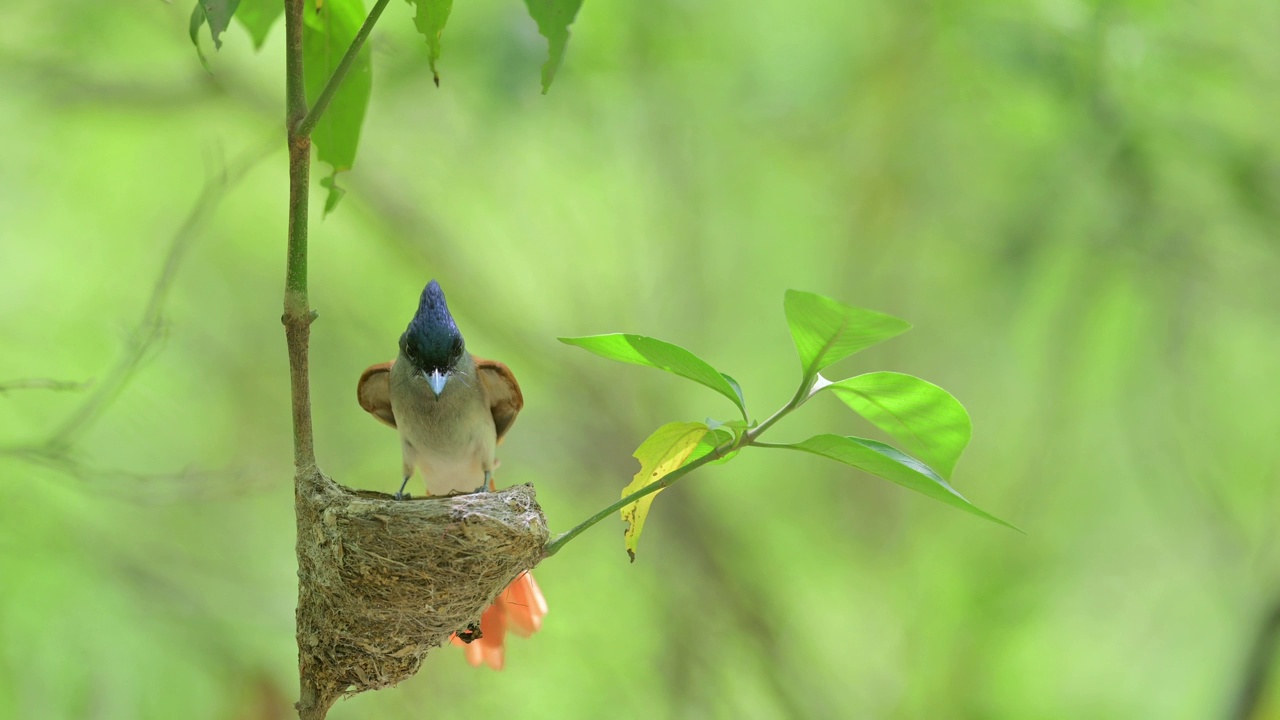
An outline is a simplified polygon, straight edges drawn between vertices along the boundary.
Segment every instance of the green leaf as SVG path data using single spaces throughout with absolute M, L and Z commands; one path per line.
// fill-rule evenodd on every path
M 343 82 L 312 132 L 312 142 L 316 146 L 318 159 L 331 165 L 335 175 L 353 166 L 371 90 L 371 63 L 369 46 L 367 42 L 357 55 Z M 365 13 L 361 0 L 324 0 L 318 13 L 313 0 L 307 0 L 304 15 L 303 43 L 306 98 L 312 107 L 363 24 Z M 335 203 L 331 179 L 328 206 Z
M 226 29 L 239 4 L 240 0 L 197 0 L 189 25 L 190 36 L 200 58 L 202 65 L 209 69 L 207 61 L 199 47 L 198 40 L 199 28 L 207 22 L 216 50 L 221 48 L 221 40 L 220 36 Z
M 824 296 L 789 289 L 785 294 L 784 309 L 805 377 L 810 379 L 827 366 L 866 348 L 905 332 L 911 327 L 909 323 L 892 316 L 864 309 L 847 306 Z
M 840 381 L 827 386 L 846 404 L 896 440 L 944 477 L 950 478 L 956 462 L 971 438 L 972 428 L 970 418 L 963 405 L 944 389 L 914 376 L 893 372 L 873 372 Z
M 439 76 L 436 65 L 441 53 L 441 36 L 450 14 L 452 8 L 453 0 L 406 0 L 411 4 L 416 6 L 417 10 L 414 20 L 415 25 L 420 33 L 425 37 L 428 47 L 429 57 L 429 64 L 435 84 L 439 86 Z
M 690 454 L 709 430 L 707 424 L 695 422 L 671 422 L 659 428 L 647 438 L 634 453 L 634 457 L 640 461 L 641 468 L 627 487 L 623 489 L 621 497 L 624 498 L 660 480 L 669 473 L 683 465 Z M 627 524 L 624 534 L 625 548 L 633 563 L 638 542 L 646 518 L 653 500 L 661 490 L 657 490 L 622 508 L 621 512 L 622 518 Z
M 326 199 L 324 205 L 323 212 L 323 216 L 326 216 L 333 211 L 340 200 L 347 194 L 345 189 L 337 185 L 337 171 L 327 177 L 321 179 L 320 185 L 327 189 Z
M 568 28 L 575 18 L 582 4 L 582 0 L 525 0 L 529 14 L 536 23 L 540 34 L 548 40 L 549 50 L 548 58 L 542 68 L 541 75 L 543 95 L 548 92 L 557 71 L 561 63 L 570 34 Z
M 193 9 L 189 24 L 189 36 L 196 50 L 200 63 L 207 72 L 213 72 L 199 45 L 199 31 L 206 21 L 206 14 L 204 9 L 198 1 Z
M 827 434 L 813 437 L 799 443 L 788 445 L 761 445 L 764 446 L 798 450 L 826 457 L 858 468 L 864 471 L 921 493 L 957 508 L 1015 530 L 1014 526 L 972 505 L 940 476 L 926 465 L 888 445 L 873 440 Z
M 261 49 L 271 29 L 277 20 L 282 16 L 284 4 L 281 0 L 240 0 L 239 7 L 235 14 L 235 18 L 248 32 L 257 51 Z
M 741 408 L 744 419 L 749 416 L 745 407 L 745 398 L 738 382 L 732 377 L 727 374 L 721 373 L 722 376 L 733 390 L 736 394 L 739 407 Z
M 746 417 L 745 405 L 736 383 L 690 352 L 678 346 L 645 336 L 629 334 L 605 334 L 594 336 L 559 338 L 560 342 L 578 346 L 603 357 L 629 363 L 657 368 L 697 382 L 718 392 L 731 400 Z

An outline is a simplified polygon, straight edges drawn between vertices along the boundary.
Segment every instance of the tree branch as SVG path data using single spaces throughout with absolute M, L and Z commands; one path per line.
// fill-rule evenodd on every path
M 295 460 L 295 515 L 298 529 L 296 545 L 300 578 L 308 571 L 318 519 L 313 511 L 317 498 L 325 492 L 326 482 L 316 465 L 309 385 L 309 331 L 316 314 L 310 309 L 308 294 L 308 222 L 311 133 L 337 91 L 389 0 L 378 0 L 310 111 L 306 103 L 304 47 L 304 0 L 285 0 L 286 52 L 286 119 L 290 186 L 287 252 L 282 321 L 285 331 L 290 371 L 291 404 Z M 305 583 L 300 581 L 297 637 L 299 650 L 299 702 L 295 705 L 301 720 L 322 720 L 339 695 L 322 688 L 317 678 L 316 657 L 304 632 L 302 619 L 307 600 Z
M 305 116 L 297 127 L 297 134 L 301 136 L 309 136 L 332 100 L 380 16 L 390 0 L 377 0 L 349 47 L 311 109 Z
M 196 238 L 203 223 L 214 211 L 228 190 L 240 181 L 246 174 L 269 154 L 270 146 L 265 145 L 246 153 L 234 164 L 216 171 L 206 183 L 199 197 L 172 239 L 162 268 L 138 323 L 129 336 L 125 350 L 114 366 L 46 442 L 50 448 L 64 448 L 73 442 L 75 437 L 92 426 L 133 376 L 152 347 L 164 334 L 164 307 L 178 269 Z
M 290 195 L 283 322 L 285 329 L 290 368 L 292 417 L 294 434 L 295 464 L 301 477 L 303 468 L 315 466 L 314 446 L 310 405 L 308 356 L 310 323 L 312 319 L 309 307 L 307 281 L 307 261 L 310 137 L 299 129 L 306 112 L 303 58 L 304 0 L 285 0 L 286 39 L 286 125 L 288 133 Z

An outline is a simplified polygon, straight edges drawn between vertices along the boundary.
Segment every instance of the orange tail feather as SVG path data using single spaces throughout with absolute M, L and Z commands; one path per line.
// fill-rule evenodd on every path
M 526 572 L 513 581 L 482 614 L 480 626 L 481 637 L 466 644 L 454 634 L 450 642 L 464 648 L 468 662 L 473 666 L 487 665 L 496 670 L 502 670 L 505 660 L 505 637 L 508 629 L 518 636 L 527 637 L 540 629 L 543 618 L 547 613 L 547 603 L 531 573 Z

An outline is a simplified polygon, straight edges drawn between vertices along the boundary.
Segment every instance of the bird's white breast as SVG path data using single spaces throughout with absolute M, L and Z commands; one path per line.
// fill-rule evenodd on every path
M 392 395 L 393 407 L 406 461 L 422 474 L 428 494 L 435 495 L 474 491 L 484 483 L 485 470 L 492 470 L 495 464 L 496 432 L 492 414 L 474 376 L 463 375 L 452 378 L 439 398 L 435 397 L 423 379 L 410 377 L 398 378 L 405 385 Z

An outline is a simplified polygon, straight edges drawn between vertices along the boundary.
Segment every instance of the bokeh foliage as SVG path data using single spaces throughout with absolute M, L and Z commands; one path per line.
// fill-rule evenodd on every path
M 556 530 L 613 501 L 638 468 L 631 451 L 663 421 L 734 415 L 733 403 L 666 375 L 609 365 L 554 339 L 623 329 L 689 347 L 751 389 L 751 404 L 774 408 L 792 392 L 795 359 L 777 304 L 785 288 L 800 287 L 912 320 L 914 331 L 838 365 L 839 377 L 889 368 L 932 380 L 961 398 L 973 418 L 974 436 L 950 481 L 1025 537 L 818 458 L 748 449 L 755 457 L 702 469 L 664 494 L 634 566 L 608 526 L 586 534 L 536 573 L 552 609 L 541 634 L 513 645 L 503 674 L 476 672 L 445 648 L 403 687 L 339 703 L 331 717 L 594 717 L 1197 718 L 1223 716 L 1235 697 L 1249 648 L 1278 589 L 1280 276 L 1280 53 L 1274 41 L 1280 6 L 1261 0 L 1193 7 L 1144 3 L 762 3 L 585 4 L 550 96 L 536 82 L 548 45 L 517 2 L 453 7 L 436 90 L 409 4 L 392 2 L 372 39 L 372 99 L 342 205 L 312 229 L 313 387 L 320 464 L 345 483 L 390 491 L 399 480 L 396 440 L 355 406 L 354 381 L 367 364 L 388 359 L 425 279 L 440 279 L 473 350 L 512 365 L 529 403 L 503 448 L 502 482 L 533 481 Z M 242 718 L 295 696 L 293 532 L 287 374 L 279 319 L 287 179 L 282 148 L 229 191 L 177 272 L 165 311 L 164 341 L 62 464 L 0 456 L 0 718 Z M 174 235 L 207 179 L 238 154 L 281 133 L 284 41 L 277 25 L 260 52 L 234 22 L 206 74 L 189 46 L 189 6 L 73 2 L 0 4 L 0 378 L 100 379 L 123 350 Z M 30 390 L 0 395 L 0 446 L 41 440 L 83 396 Z M 875 436 L 833 393 L 778 428 L 784 442 L 826 432 Z

